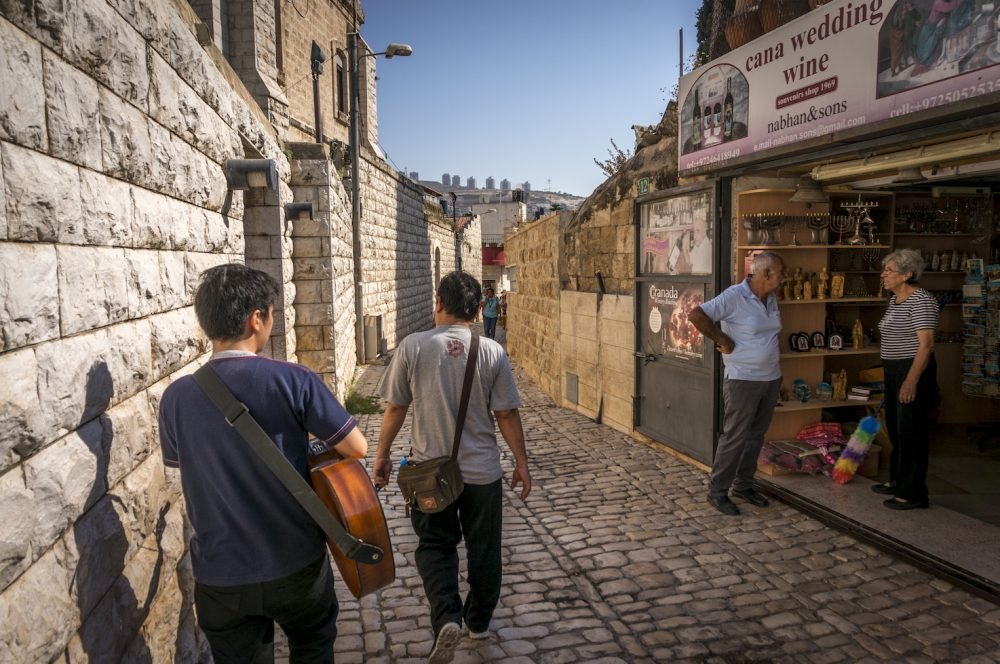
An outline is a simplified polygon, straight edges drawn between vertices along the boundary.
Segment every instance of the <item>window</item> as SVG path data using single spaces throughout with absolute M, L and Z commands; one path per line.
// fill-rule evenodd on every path
M 517 292 L 517 280 L 518 270 L 517 266 L 507 266 L 507 274 L 509 282 L 509 292 Z
M 349 92 L 343 55 L 338 51 L 335 56 L 335 105 L 338 115 L 347 115 L 348 111 L 348 96 Z

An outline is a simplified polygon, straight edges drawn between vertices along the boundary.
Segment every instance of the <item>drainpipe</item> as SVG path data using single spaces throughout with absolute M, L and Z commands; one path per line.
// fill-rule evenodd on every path
M 348 33 L 350 80 L 350 134 L 352 186 L 352 248 L 354 268 L 355 302 L 355 311 L 356 319 L 355 332 L 357 364 L 361 365 L 365 363 L 364 330 L 364 308 L 361 263 L 362 254 L 361 245 L 361 216 L 362 212 L 360 194 L 360 153 L 361 149 L 359 116 L 360 110 L 360 90 L 357 9 L 357 0 L 354 0 L 353 31 Z

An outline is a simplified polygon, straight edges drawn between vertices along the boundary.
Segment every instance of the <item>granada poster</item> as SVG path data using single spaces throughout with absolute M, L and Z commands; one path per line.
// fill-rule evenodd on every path
M 706 287 L 702 284 L 680 283 L 670 280 L 660 280 L 641 284 L 646 290 L 646 352 L 676 357 L 681 359 L 702 361 L 704 353 L 704 339 L 701 334 L 690 322 L 688 316 L 697 307 L 704 303 L 704 291 Z
M 684 172 L 716 165 L 849 128 L 863 126 L 1000 91 L 1000 3 L 971 0 L 834 0 L 684 76 L 680 84 L 679 171 Z

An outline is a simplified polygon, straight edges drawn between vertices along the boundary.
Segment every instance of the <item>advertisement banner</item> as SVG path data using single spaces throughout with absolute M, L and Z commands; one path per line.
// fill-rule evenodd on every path
M 705 346 L 703 337 L 688 319 L 690 312 L 704 303 L 705 285 L 701 284 L 684 283 L 671 280 L 658 280 L 654 282 L 647 282 L 639 285 L 645 289 L 646 312 L 646 333 L 642 335 L 646 342 L 645 352 L 702 362 Z
M 712 273 L 713 262 L 711 193 L 705 191 L 677 196 L 643 204 L 640 209 L 640 262 L 638 269 L 641 274 L 698 275 L 708 275 Z
M 680 172 L 717 165 L 839 131 L 911 114 L 1000 90 L 1000 3 L 971 0 L 834 0 L 684 76 L 679 87 Z

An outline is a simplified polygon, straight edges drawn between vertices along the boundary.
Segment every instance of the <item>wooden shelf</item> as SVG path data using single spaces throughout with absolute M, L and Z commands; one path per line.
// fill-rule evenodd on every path
M 813 349 L 807 352 L 782 352 L 780 356 L 783 359 L 793 359 L 814 358 L 821 357 L 825 359 L 841 356 L 879 354 L 880 348 L 876 344 L 859 349 L 848 348 L 843 350 Z
M 838 304 L 888 304 L 888 298 L 881 298 L 876 297 L 872 298 L 836 298 L 800 300 L 778 300 L 779 306 L 783 305 Z
M 850 250 L 863 249 L 891 249 L 890 245 L 877 244 L 859 245 L 808 244 L 801 244 L 797 245 L 741 245 L 736 248 L 739 250 L 799 250 L 809 249 L 814 250 L 821 249 L 825 250 L 832 249 L 846 249 Z
M 815 397 L 804 403 L 797 401 L 787 401 L 779 402 L 775 409 L 776 414 L 784 412 L 796 412 L 834 408 L 857 406 L 876 406 L 883 401 L 881 397 L 864 401 L 845 400 L 829 401 L 821 401 Z
M 977 234 L 971 233 L 929 233 L 907 232 L 895 232 L 894 237 L 934 237 L 938 238 L 945 237 L 965 238 L 974 237 L 980 237 L 989 233 L 987 232 Z

